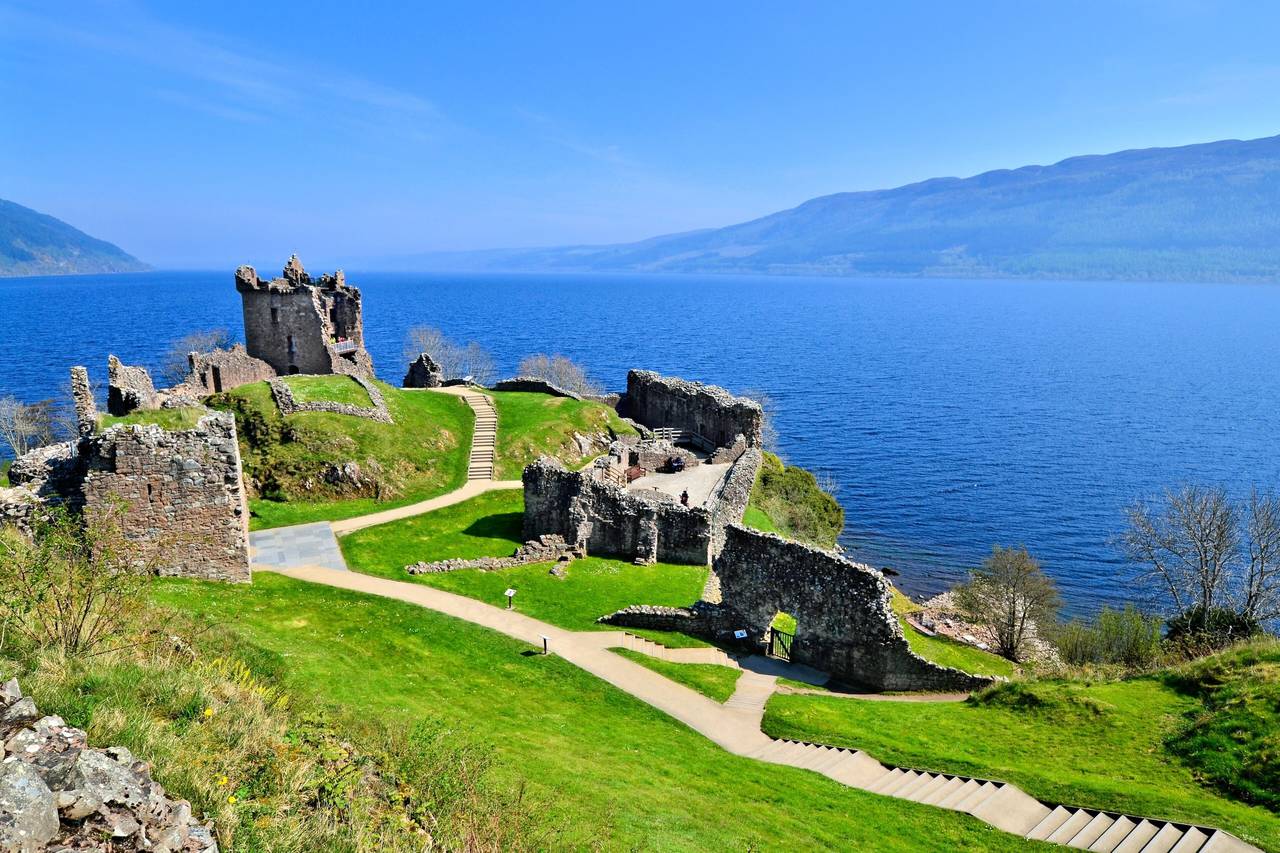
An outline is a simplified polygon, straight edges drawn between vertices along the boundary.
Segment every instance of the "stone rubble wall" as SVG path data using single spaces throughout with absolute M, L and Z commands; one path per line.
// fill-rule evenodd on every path
M 992 681 L 924 660 L 913 653 L 890 606 L 890 586 L 878 571 L 826 551 L 735 525 L 727 529 L 725 545 L 714 563 L 725 607 L 733 611 L 752 640 L 763 644 L 774 616 L 781 610 L 797 618 L 797 632 L 791 647 L 791 659 L 829 673 L 835 680 L 883 691 L 971 691 L 987 685 Z
M 556 460 L 542 458 L 526 468 L 523 475 L 525 499 L 524 539 L 534 539 L 544 534 L 557 534 L 571 545 L 592 553 L 605 554 L 631 559 L 641 563 L 664 562 L 705 564 L 709 557 L 711 512 L 703 507 L 684 507 L 673 501 L 669 503 L 646 499 L 642 496 L 627 492 L 613 483 L 595 481 L 589 472 L 569 472 Z
M 195 819 L 188 802 L 169 798 L 163 788 L 151 778 L 149 764 L 135 759 L 125 747 L 99 749 L 88 747 L 86 732 L 69 726 L 58 716 L 41 716 L 31 698 L 23 696 L 16 678 L 0 685 L 0 811 L 0 850 L 16 853 L 56 850 L 152 851 L 156 853 L 218 853 L 212 826 Z
M 763 454 L 758 448 L 745 449 L 733 464 L 722 482 L 713 502 L 711 555 L 714 561 L 724 547 L 727 526 L 741 524 L 759 471 L 763 462 Z
M 493 391 L 511 391 L 540 393 L 577 400 L 583 400 L 582 395 L 559 387 L 541 378 L 520 376 L 499 381 L 490 387 Z
M 189 386 L 191 392 L 185 396 L 203 396 L 222 391 L 228 391 L 250 383 L 272 380 L 277 374 L 267 362 L 249 355 L 244 345 L 237 343 L 229 349 L 219 349 L 204 353 L 191 352 L 188 356 L 190 376 L 184 385 Z
M 652 428 L 669 427 L 697 433 L 720 447 L 731 446 L 740 434 L 748 446 L 760 446 L 763 429 L 763 410 L 756 401 L 734 395 L 720 387 L 660 375 L 650 371 L 633 370 L 628 373 L 627 393 L 619 405 L 620 412 Z
M 462 570 L 477 570 L 486 571 L 499 570 L 540 563 L 575 560 L 586 555 L 580 550 L 573 548 L 559 535 L 547 534 L 524 543 L 509 557 L 488 557 L 472 559 L 452 559 L 434 562 L 419 562 L 405 567 L 406 574 L 415 575 L 441 573 Z
M 740 434 L 736 436 L 732 445 L 725 447 L 720 447 L 709 457 L 708 462 L 712 464 L 718 464 L 731 463 L 737 461 L 748 448 L 746 437 Z
M 278 377 L 270 380 L 269 385 L 274 400 L 281 414 L 285 416 L 303 412 L 316 412 L 338 414 L 364 418 L 384 423 L 394 423 L 382 394 L 375 383 L 361 375 L 351 375 L 351 378 L 367 391 L 373 405 L 369 407 L 360 407 L 349 404 L 327 401 L 298 402 L 284 379 Z
M 85 470 L 82 488 L 86 513 L 118 513 L 122 535 L 141 546 L 144 557 L 157 559 L 160 574 L 247 583 L 250 579 L 248 548 L 248 520 L 234 417 L 221 411 L 204 416 L 193 430 L 168 431 L 154 425 L 121 425 L 107 429 L 81 449 Z
M 85 437 L 92 434 L 97 430 L 98 414 L 96 403 L 86 367 L 82 366 L 75 366 L 70 369 L 71 391 L 77 422 L 77 428 L 80 435 Z
M 125 416 L 136 410 L 154 409 L 159 407 L 159 400 L 151 376 L 145 368 L 123 364 L 115 355 L 108 355 L 108 412 L 114 416 Z
M 402 384 L 406 388 L 436 388 L 441 386 L 443 382 L 443 371 L 439 364 L 427 352 L 422 352 L 415 360 L 410 363 Z

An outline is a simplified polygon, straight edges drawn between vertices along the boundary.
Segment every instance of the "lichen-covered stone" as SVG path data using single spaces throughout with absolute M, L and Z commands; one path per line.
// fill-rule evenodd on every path
M 59 832 L 59 820 L 55 795 L 33 767 L 21 761 L 6 761 L 0 764 L 0 850 L 4 853 L 34 853 L 45 850 Z

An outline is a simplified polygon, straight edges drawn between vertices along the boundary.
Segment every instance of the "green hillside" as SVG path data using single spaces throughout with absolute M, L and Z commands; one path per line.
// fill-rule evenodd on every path
M 113 244 L 90 236 L 63 221 L 7 200 L 0 199 L 0 276 L 20 276 L 133 272 L 150 269 L 147 265 Z

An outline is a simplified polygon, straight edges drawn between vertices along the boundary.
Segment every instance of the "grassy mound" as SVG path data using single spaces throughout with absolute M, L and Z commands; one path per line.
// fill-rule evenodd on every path
M 157 585 L 158 595 L 173 606 L 227 626 L 287 661 L 289 689 L 357 710 L 373 724 L 410 727 L 423 716 L 469 732 L 491 745 L 493 790 L 524 786 L 526 800 L 539 804 L 537 813 L 561 834 L 529 842 L 544 848 L 699 850 L 737 849 L 1014 850 L 1026 843 L 960 814 L 864 793 L 811 773 L 736 757 L 664 715 L 553 655 L 542 656 L 523 643 L 411 605 L 297 582 L 261 572 L 250 587 L 168 580 Z
M 752 491 L 745 522 L 748 526 L 768 532 L 776 532 L 788 538 L 825 548 L 834 548 L 844 525 L 844 511 L 835 498 L 823 491 L 812 473 L 799 467 L 788 467 L 774 454 L 765 452 L 763 463 Z
M 1280 812 L 1280 643 L 1273 639 L 1258 641 L 1172 671 L 1167 682 L 1177 690 L 1197 697 L 1204 707 L 1189 712 L 1185 726 L 1167 739 L 1168 748 L 1220 789 L 1245 800 Z
M 1108 683 L 1054 681 L 1005 683 L 963 703 L 878 702 L 810 695 L 777 695 L 768 704 L 764 727 L 771 735 L 862 748 L 882 760 L 902 765 L 1010 781 L 1045 800 L 1219 826 L 1269 849 L 1280 849 L 1280 816 L 1224 796 L 1200 783 L 1196 769 L 1182 764 L 1165 742 L 1184 730 L 1185 720 L 1205 707 L 1194 697 L 1173 689 L 1158 676 Z
M 910 647 L 914 653 L 925 659 L 943 666 L 951 667 L 976 675 L 992 675 L 1010 678 L 1017 674 L 1017 668 L 1013 663 L 1002 657 L 940 635 L 931 637 L 919 632 L 908 623 L 905 617 L 907 613 L 922 609 L 897 589 L 893 589 L 892 607 Z
M 367 391 L 351 377 L 343 375 L 299 376 L 288 376 L 283 380 L 289 388 L 295 401 L 299 403 L 322 402 L 331 402 L 351 405 L 364 408 L 371 407 L 372 403 Z
M 321 520 L 346 518 L 419 501 L 453 490 L 465 482 L 473 414 L 461 399 L 450 395 L 403 391 L 383 384 L 379 385 L 394 421 L 390 425 L 352 416 L 324 413 L 302 413 L 281 417 L 265 382 L 246 385 L 210 398 L 208 404 L 235 413 L 247 485 L 254 497 L 250 502 L 254 529 Z M 347 376 L 290 377 L 291 388 L 318 400 L 358 393 L 368 395 Z M 342 475 L 341 467 L 352 462 L 359 468 L 358 480 Z
M 98 424 L 100 429 L 104 430 L 114 425 L 156 425 L 168 430 L 185 430 L 195 428 L 201 418 L 208 414 L 208 410 L 202 407 L 180 407 L 174 408 L 135 411 L 125 416 L 114 416 L 104 413 L 99 415 Z
M 681 663 L 666 661 L 625 649 L 615 649 L 616 653 L 676 682 L 699 692 L 718 703 L 724 703 L 732 696 L 741 671 L 732 667 L 716 664 Z
M 612 408 L 599 403 L 528 392 L 488 392 L 493 399 L 498 413 L 498 433 L 496 442 L 495 475 L 496 479 L 519 479 L 524 468 L 541 456 L 555 457 L 571 468 L 579 468 L 592 458 L 593 454 L 583 455 L 573 440 L 575 434 L 590 436 L 601 434 L 611 436 L 635 434 L 635 430 L 619 418 Z

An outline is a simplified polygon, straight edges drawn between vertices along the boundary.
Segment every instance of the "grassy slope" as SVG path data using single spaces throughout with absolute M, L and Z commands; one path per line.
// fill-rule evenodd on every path
M 834 497 L 823 491 L 812 473 L 796 466 L 786 466 L 776 455 L 766 452 L 750 497 L 746 523 L 751 526 L 824 548 L 834 548 L 844 525 L 844 511 Z
M 969 673 L 983 675 L 994 675 L 1010 678 L 1017 674 L 1017 667 L 1007 659 L 963 643 L 957 642 L 941 635 L 933 637 L 920 633 L 906 621 L 905 614 L 921 608 L 896 589 L 893 589 L 892 607 L 910 647 L 918 655 L 935 663 L 956 668 Z
M 767 514 L 757 506 L 749 505 L 746 509 L 743 520 L 743 526 L 764 532 L 775 533 L 779 533 L 778 528 Z
M 180 407 L 165 409 L 139 410 L 124 416 L 114 416 L 104 413 L 99 416 L 99 429 L 105 429 L 114 425 L 126 424 L 157 425 L 169 430 L 181 430 L 194 428 L 202 417 L 209 413 L 204 407 Z
M 469 408 L 457 396 L 405 391 L 384 385 L 380 387 L 395 422 L 388 425 L 362 418 L 324 413 L 302 413 L 280 418 L 265 383 L 252 383 L 212 399 L 214 403 L 238 405 L 242 454 L 247 476 L 256 479 L 275 477 L 288 500 L 251 500 L 251 527 L 258 529 L 315 521 L 346 518 L 416 502 L 453 490 L 465 482 L 468 449 L 474 418 Z M 368 470 L 370 460 L 381 466 L 382 500 L 372 496 L 335 497 L 332 492 L 306 492 L 302 486 L 307 479 L 317 482 L 324 465 L 352 460 Z
M 485 392 L 491 395 L 498 413 L 498 427 L 495 476 L 499 479 L 519 479 L 524 467 L 542 456 L 554 456 L 572 468 L 580 467 L 591 458 L 581 456 L 573 442 L 573 434 L 593 435 L 599 433 L 634 434 L 634 429 L 620 419 L 614 411 L 603 404 L 528 392 Z
M 301 403 L 326 401 L 363 407 L 369 407 L 373 404 L 366 390 L 349 376 L 339 375 L 311 376 L 298 375 L 285 378 L 285 382 L 289 387 L 296 402 Z
M 404 573 L 404 566 L 420 561 L 510 555 L 520 543 L 523 496 L 519 490 L 507 490 L 485 494 L 435 512 L 359 531 L 339 539 L 348 564 L 354 570 L 383 577 L 422 583 L 492 603 L 505 603 L 502 593 L 509 587 L 518 588 L 517 608 L 540 619 L 575 630 L 600 630 L 595 618 L 634 603 L 684 605 L 697 600 L 707 577 L 707 567 L 660 564 L 639 567 L 624 561 L 592 557 L 572 563 L 565 580 L 550 576 L 548 563 L 492 572 L 468 571 L 415 576 Z M 671 647 L 707 646 L 702 640 L 671 632 L 634 630 L 638 634 Z
M 1034 796 L 1047 800 L 1220 826 L 1271 849 L 1280 849 L 1280 815 L 1228 799 L 1198 783 L 1192 771 L 1177 761 L 1163 746 L 1163 740 L 1182 725 L 1183 716 L 1199 707 L 1195 699 L 1171 690 L 1159 678 L 1149 677 L 1114 683 L 1039 682 L 1010 684 L 996 691 L 994 697 L 960 703 L 877 702 L 807 695 L 777 695 L 768 704 L 764 727 L 772 735 L 861 748 L 882 760 L 909 766 L 1011 781 Z
M 731 667 L 715 664 L 678 663 L 650 657 L 640 653 L 624 649 L 617 649 L 617 653 L 658 673 L 669 679 L 699 692 L 716 702 L 723 703 L 732 696 L 741 671 Z
M 275 575 L 259 574 L 251 587 L 171 580 L 156 584 L 160 600 L 224 623 L 287 660 L 293 688 L 353 707 L 376 720 L 406 727 L 423 716 L 442 718 L 493 743 L 500 780 L 527 780 L 529 796 L 546 803 L 547 819 L 566 822 L 567 832 L 554 847 L 684 850 L 739 849 L 1024 850 L 1026 843 L 959 814 L 863 793 L 810 773 L 734 757 L 662 714 L 555 657 L 533 654 L 521 643 L 411 605 L 298 583 Z

